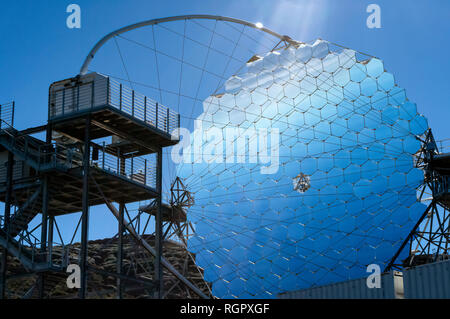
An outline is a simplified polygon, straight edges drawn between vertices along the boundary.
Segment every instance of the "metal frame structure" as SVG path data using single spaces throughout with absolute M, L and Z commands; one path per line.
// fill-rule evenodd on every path
M 106 35 L 98 42 L 95 45 L 89 53 L 84 62 L 80 70 L 80 75 L 84 75 L 88 73 L 89 66 L 95 55 L 102 46 L 111 39 L 118 35 L 140 28 L 154 25 L 166 22 L 197 19 L 204 19 L 211 20 L 226 21 L 239 24 L 263 31 L 279 39 L 280 41 L 295 45 L 300 43 L 285 35 L 281 35 L 271 30 L 253 23 L 243 20 L 228 17 L 213 15 L 198 15 L 185 15 L 168 17 L 149 20 L 134 24 L 121 28 Z
M 0 298 L 6 298 L 8 281 L 11 277 L 7 275 L 9 256 L 18 259 L 24 268 L 12 277 L 16 278 L 33 275 L 38 279 L 22 297 L 27 298 L 34 297 L 47 298 L 52 285 L 66 277 L 65 270 L 69 263 L 76 263 L 80 266 L 81 286 L 78 292 L 78 298 L 85 299 L 93 293 L 88 291 L 89 274 L 115 277 L 117 284 L 116 298 L 122 298 L 125 291 L 136 288 L 129 285 L 137 285 L 148 292 L 149 296 L 161 298 L 169 293 L 164 291 L 163 268 L 167 269 L 181 284 L 201 298 L 209 298 L 207 294 L 193 283 L 163 256 L 162 148 L 178 143 L 178 139 L 169 133 L 170 113 L 168 109 L 160 115 L 161 106 L 156 103 L 150 104 L 145 114 L 150 116 L 143 121 L 132 112 L 126 113 L 127 106 L 120 95 L 120 108 L 115 108 L 112 102 L 109 78 L 105 87 L 97 90 L 99 79 L 96 74 L 56 82 L 50 86 L 49 117 L 47 125 L 18 131 L 4 120 L 6 127 L 0 130 L 0 151 L 8 157 L 4 159 L 3 184 L 0 177 L 0 200 L 6 204 L 0 232 L 0 246 L 3 250 L 0 277 Z M 89 264 L 89 207 L 104 203 L 118 220 L 118 236 L 116 272 L 109 272 Z M 155 206 L 155 232 L 153 247 L 139 231 L 127 211 L 126 204 L 151 199 Z M 80 246 L 76 253 L 67 251 L 73 247 L 54 245 L 54 230 L 61 234 L 54 217 L 81 211 L 81 217 L 73 235 L 81 228 Z M 140 261 L 134 257 L 134 273 L 125 273 L 123 262 L 125 254 L 125 236 L 146 260 L 154 260 L 152 267 L 139 267 Z M 34 229 L 29 232 L 28 225 L 40 212 L 43 221 Z M 95 144 L 95 139 L 112 137 L 112 144 Z M 147 159 L 138 161 L 139 157 L 154 155 L 156 159 L 153 168 Z M 107 96 L 105 104 L 95 105 L 102 91 Z M 30 135 L 46 131 L 46 140 L 42 141 Z M 135 110 L 134 97 L 128 106 L 129 110 Z M 36 228 L 40 228 L 40 240 L 33 234 Z M 21 163 L 22 170 L 17 174 L 17 163 Z M 164 125 L 158 127 L 158 116 Z M 53 112 L 55 108 L 63 111 L 59 114 Z M 65 108 L 73 110 L 68 114 L 64 112 Z M 114 137 L 120 139 L 120 143 L 114 142 Z M 111 165 L 111 155 L 116 165 Z M 180 119 L 175 118 L 178 127 Z M 112 202 L 118 203 L 118 210 Z M 150 118 L 153 113 L 157 120 Z M 90 81 L 88 86 L 82 81 Z
M 422 202 L 427 202 L 428 206 L 386 268 L 385 271 L 389 271 L 394 268 L 399 269 L 438 261 L 449 258 L 450 240 L 450 153 L 446 153 L 439 149 L 430 128 L 422 141 L 422 147 L 417 155 L 416 162 L 416 166 L 424 170 L 424 183 L 419 190 L 419 200 Z M 402 261 L 398 261 L 398 257 L 407 246 L 409 253 L 408 258 Z M 431 197 L 425 197 L 428 193 Z

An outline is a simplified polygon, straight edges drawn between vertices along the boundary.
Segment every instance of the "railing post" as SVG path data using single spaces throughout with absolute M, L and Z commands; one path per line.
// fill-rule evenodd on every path
M 108 106 L 112 103 L 110 103 L 111 98 L 110 89 L 110 79 L 108 76 L 107 81 L 107 99 L 106 103 Z
M 147 103 L 147 98 L 148 97 L 144 96 L 144 122 L 146 123 Z
M 117 164 L 116 173 L 119 175 L 121 175 L 121 171 L 120 158 L 120 151 L 118 148 L 117 153 Z
M 157 129 L 158 127 L 158 112 L 159 114 L 158 109 L 158 102 L 156 102 L 156 106 L 155 125 Z
M 135 96 L 135 92 L 136 91 L 132 90 L 132 115 L 134 118 L 134 110 Z
M 79 110 L 79 97 L 80 85 L 78 85 L 77 88 L 77 113 Z
M 144 184 L 147 185 L 147 159 L 145 159 L 144 162 Z
M 120 84 L 119 93 L 119 109 L 122 110 L 122 84 Z
M 15 101 L 13 101 L 12 104 L 12 113 L 11 126 L 14 127 L 14 122 L 15 106 Z
M 134 180 L 134 155 L 132 155 L 131 160 L 131 170 L 130 175 L 132 180 Z
M 103 141 L 103 145 L 101 146 L 103 146 L 102 161 L 102 168 L 104 171 L 105 159 L 105 141 Z
M 169 126 L 169 120 L 170 112 L 168 107 L 167 109 L 167 113 L 166 122 L 166 126 L 167 130 L 166 130 L 168 134 L 170 134 L 169 129 L 170 131 Z
M 92 86 L 91 91 L 92 89 L 91 96 L 91 108 L 94 108 L 95 102 L 95 79 L 92 83 Z
M 65 95 L 66 89 L 63 89 L 63 93 L 62 104 L 62 115 L 64 115 L 65 103 Z
M 179 122 L 181 122 L 180 118 L 181 118 L 180 114 L 177 115 L 178 119 L 178 121 L 177 130 L 178 128 L 177 133 L 177 138 L 180 138 L 180 129 L 181 123 Z

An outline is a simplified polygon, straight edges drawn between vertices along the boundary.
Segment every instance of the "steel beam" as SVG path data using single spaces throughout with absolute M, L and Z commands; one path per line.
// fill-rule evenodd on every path
M 10 220 L 11 200 L 12 194 L 13 174 L 14 156 L 12 152 L 8 152 L 7 173 L 6 190 L 4 212 L 4 227 L 6 235 L 6 246 L 3 251 L 2 258 L 2 267 L 0 277 L 0 299 L 5 299 L 5 295 L 7 282 L 6 278 L 7 266 L 8 244 L 9 240 L 10 226 L 9 228 Z
M 159 150 L 153 146 L 134 137 L 127 133 L 105 124 L 97 121 L 96 120 L 92 120 L 92 124 L 109 132 L 115 135 L 138 145 L 152 151 L 152 152 L 156 152 Z
M 47 262 L 48 262 L 51 267 L 52 265 L 52 256 L 53 250 L 54 224 L 54 216 L 49 216 L 48 236 L 48 249 Z
M 49 184 L 48 177 L 46 174 L 43 178 L 42 187 L 42 211 L 41 234 L 41 243 L 40 252 L 47 262 L 47 247 L 48 225 L 48 217 L 49 195 Z M 44 298 L 45 276 L 44 272 L 39 274 L 38 282 L 39 298 L 42 299 Z M 49 123 L 45 128 L 46 132 L 46 143 L 50 144 L 52 140 L 52 129 Z M 32 135 L 32 132 L 27 133 Z
M 42 132 L 46 130 L 47 129 L 47 125 L 42 125 L 40 126 L 28 128 L 24 130 L 19 131 L 19 135 L 21 136 L 33 134 Z
M 409 241 L 412 240 L 414 234 L 419 227 L 422 222 L 427 215 L 430 210 L 433 206 L 434 205 L 434 201 L 432 201 L 417 222 L 398 250 L 397 251 L 395 255 L 394 255 L 385 269 L 384 272 L 388 272 L 391 271 L 393 266 L 394 266 L 395 262 Z
M 91 119 L 89 114 L 85 121 L 85 128 L 83 166 L 82 212 L 81 243 L 80 260 L 81 282 L 81 286 L 79 292 L 79 299 L 85 299 L 87 290 L 87 253 L 88 249 L 89 211 L 89 186 L 90 152 L 90 133 Z
M 48 177 L 44 176 L 43 180 L 42 189 L 42 211 L 41 234 L 41 245 L 40 250 L 41 256 L 45 256 L 47 251 L 48 221 Z M 39 298 L 42 299 L 44 298 L 44 286 L 45 276 L 42 272 L 39 276 Z
M 123 297 L 122 277 L 123 271 L 123 237 L 125 228 L 124 227 L 124 215 L 125 205 L 123 202 L 119 203 L 119 215 L 118 222 L 119 226 L 118 229 L 119 233 L 118 240 L 118 245 L 117 266 L 117 299 L 122 299 Z
M 162 164 L 163 166 L 162 157 L 162 149 L 159 149 L 157 153 L 157 161 L 156 188 L 158 195 L 157 200 L 157 210 L 155 218 L 155 253 L 156 251 L 155 260 L 155 283 L 157 288 L 156 291 L 156 298 L 161 299 L 163 295 L 163 271 L 161 265 L 161 261 L 163 250 L 163 243 L 162 236 L 163 238 L 162 215 Z

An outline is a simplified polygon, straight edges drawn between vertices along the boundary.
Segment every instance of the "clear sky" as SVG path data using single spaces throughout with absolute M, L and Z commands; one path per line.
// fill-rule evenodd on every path
M 0 103 L 16 100 L 16 126 L 20 129 L 44 124 L 47 118 L 48 87 L 52 82 L 77 75 L 85 57 L 91 48 L 102 36 L 120 27 L 144 20 L 175 15 L 194 14 L 210 14 L 234 17 L 254 22 L 262 22 L 266 27 L 300 41 L 307 41 L 320 38 L 381 58 L 387 70 L 395 75 L 398 85 L 406 90 L 408 98 L 417 104 L 419 112 L 427 117 L 437 139 L 450 138 L 449 124 L 450 110 L 448 103 L 450 64 L 448 53 L 450 49 L 450 0 L 417 1 L 403 0 L 390 1 L 374 0 L 211 0 L 167 0 L 163 1 L 143 0 L 129 0 L 125 1 L 111 0 L 16 0 L 2 2 L 0 12 Z M 66 28 L 66 7 L 72 3 L 80 5 L 82 12 L 82 26 L 79 30 Z M 374 2 L 381 7 L 381 29 L 369 29 L 366 25 L 367 16 L 366 7 Z
M 2 75 L 0 79 L 0 103 L 14 99 L 17 103 L 16 122 L 19 128 L 42 124 L 47 118 L 48 85 L 52 82 L 77 74 L 84 58 L 94 43 L 107 33 L 122 26 L 147 19 L 193 13 L 207 13 L 235 17 L 254 22 L 260 21 L 266 26 L 282 34 L 286 34 L 297 40 L 308 41 L 319 37 L 384 59 L 387 70 L 395 75 L 398 85 L 406 89 L 409 99 L 417 103 L 419 111 L 428 117 L 437 139 L 450 137 L 447 123 L 450 116 L 450 109 L 447 101 L 449 84 L 450 62 L 448 58 L 450 31 L 450 2 L 445 0 L 422 1 L 338 0 L 229 0 L 225 1 L 205 0 L 174 1 L 130 0 L 125 1 L 97 0 L 48 0 L 32 1 L 17 0 L 2 3 L 0 14 L 0 68 Z M 78 30 L 66 28 L 66 7 L 72 3 L 79 4 L 82 10 L 82 28 Z M 381 8 L 382 29 L 369 29 L 366 25 L 366 6 L 376 2 Z

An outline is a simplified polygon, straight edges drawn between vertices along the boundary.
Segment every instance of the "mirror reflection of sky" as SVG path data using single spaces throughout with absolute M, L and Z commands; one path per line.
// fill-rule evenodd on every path
M 242 129 L 277 128 L 280 132 L 279 169 L 272 174 L 261 173 L 262 163 L 225 163 L 220 156 L 229 159 L 227 145 L 218 144 L 215 161 L 209 164 L 197 162 L 194 154 L 192 164 L 180 163 L 178 173 L 194 193 L 195 205 L 188 210 L 197 233 L 189 242 L 189 250 L 197 254 L 197 262 L 205 271 L 205 279 L 213 283 L 213 294 L 222 298 L 274 298 L 277 293 L 363 277 L 368 264 L 377 264 L 384 269 L 427 206 L 416 201 L 416 189 L 423 181 L 423 173 L 414 167 L 413 156 L 421 146 L 414 136 L 423 134 L 428 128 L 427 119 L 417 114 L 416 105 L 407 99 L 405 91 L 394 84 L 394 77 L 386 71 L 382 60 L 363 56 L 361 61 L 354 50 L 335 48 L 327 42 L 319 40 L 313 43 L 268 54 L 261 59 L 249 64 L 244 73 L 232 77 L 226 82 L 224 95 L 209 97 L 204 103 L 204 111 L 198 118 L 203 121 L 203 131 L 220 129 L 225 137 L 228 128 L 236 125 Z M 303 193 L 296 192 L 292 182 L 301 172 L 309 177 L 310 188 Z M 236 144 L 237 151 L 247 148 L 244 143 Z M 400 258 L 406 257 L 406 250 Z

